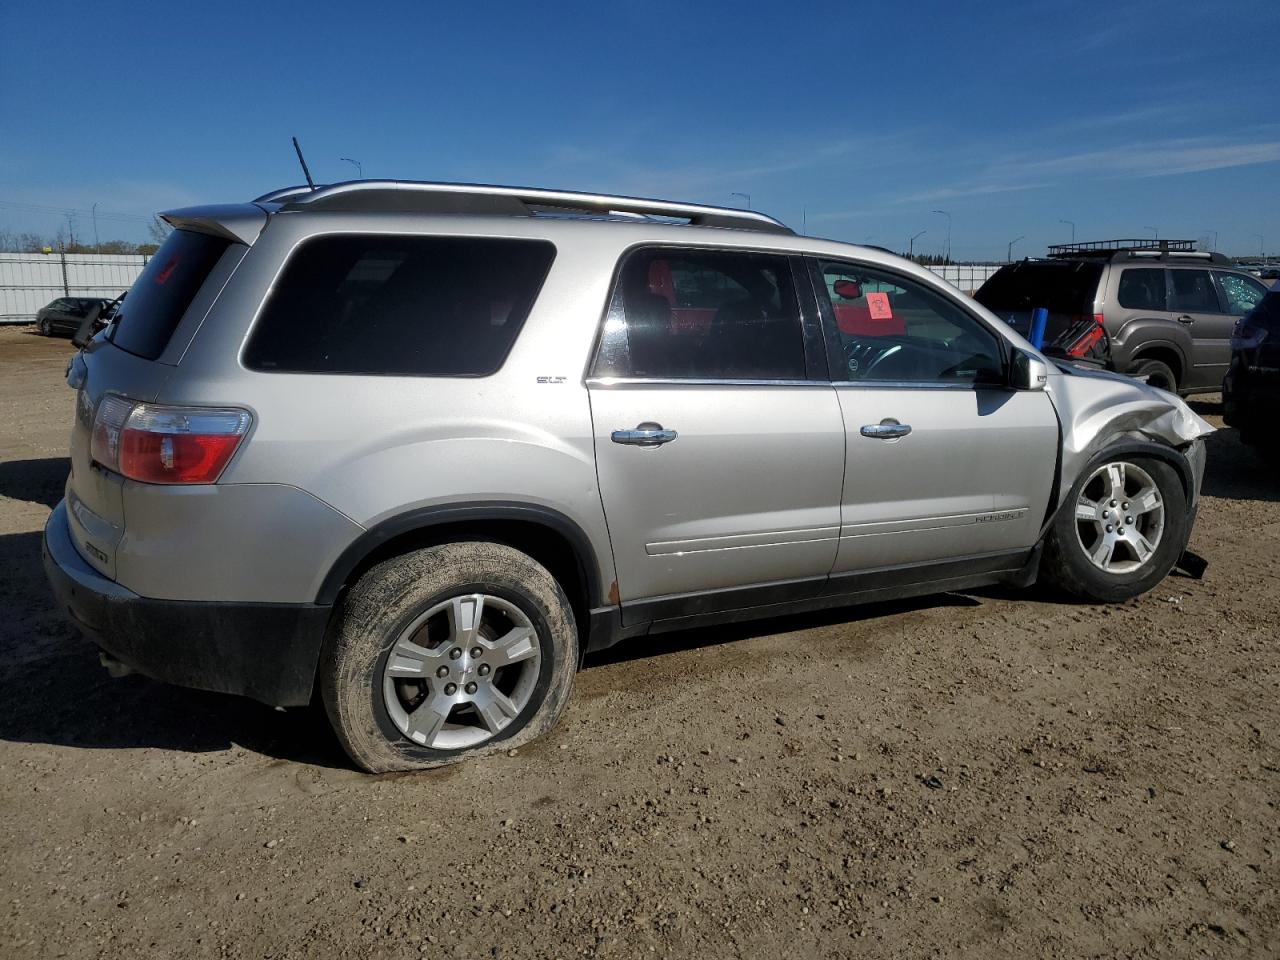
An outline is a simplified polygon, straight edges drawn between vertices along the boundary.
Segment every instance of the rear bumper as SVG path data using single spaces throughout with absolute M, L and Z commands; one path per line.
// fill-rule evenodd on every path
M 56 506 L 44 530 L 43 559 L 46 573 L 58 602 L 78 628 L 106 653 L 144 675 L 160 681 L 198 689 L 242 695 L 275 706 L 299 706 L 309 702 L 322 641 L 331 608 L 327 605 L 175 601 L 143 598 L 98 573 L 77 553 L 68 531 L 65 502 Z

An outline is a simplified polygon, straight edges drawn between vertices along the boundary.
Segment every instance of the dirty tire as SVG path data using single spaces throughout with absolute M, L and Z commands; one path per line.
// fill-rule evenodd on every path
M 1171 368 L 1162 361 L 1153 359 L 1140 359 L 1130 371 L 1130 375 L 1136 378 L 1141 378 L 1145 377 L 1148 384 L 1171 393 L 1177 393 L 1178 385 L 1176 376 Z
M 524 744 L 551 729 L 566 706 L 579 659 L 577 627 L 570 602 L 553 576 L 532 558 L 509 546 L 488 542 L 460 542 L 425 548 L 383 562 L 370 569 L 345 596 L 327 640 L 320 666 L 320 692 L 327 713 L 341 743 L 355 764 L 372 773 L 434 767 Z M 478 592 L 498 597 L 518 607 L 534 627 L 540 653 L 533 695 L 517 717 L 483 743 L 460 749 L 433 749 L 410 740 L 392 723 L 383 694 L 383 667 L 395 643 L 416 618 L 448 598 Z
M 1131 599 L 1149 591 L 1169 574 L 1185 549 L 1190 530 L 1184 489 L 1177 471 L 1165 461 L 1121 454 L 1097 459 L 1084 469 L 1052 522 L 1046 543 L 1039 576 L 1044 583 L 1077 599 L 1089 602 L 1115 603 Z M 1112 573 L 1099 569 L 1086 557 L 1077 535 L 1074 508 L 1091 473 L 1099 466 L 1108 462 L 1127 462 L 1139 467 L 1150 476 L 1157 486 L 1164 504 L 1165 526 L 1160 542 L 1152 556 L 1142 567 L 1127 573 Z

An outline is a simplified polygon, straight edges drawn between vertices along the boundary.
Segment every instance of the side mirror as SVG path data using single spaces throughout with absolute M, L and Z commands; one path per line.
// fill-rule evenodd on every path
M 1040 358 L 1020 350 L 1016 350 L 1013 357 L 1010 372 L 1010 385 L 1013 389 L 1021 391 L 1043 391 L 1047 388 L 1048 376 L 1048 369 L 1046 363 Z

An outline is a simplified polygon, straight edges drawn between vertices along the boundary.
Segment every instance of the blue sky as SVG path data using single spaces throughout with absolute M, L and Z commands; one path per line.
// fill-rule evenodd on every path
M 299 136 L 317 181 L 351 179 L 358 158 L 367 177 L 495 182 L 625 193 L 733 205 L 750 193 L 752 204 L 811 234 L 902 249 L 922 229 L 917 250 L 941 252 L 950 212 L 955 258 L 1000 258 L 1016 236 L 1015 256 L 1069 239 L 1073 219 L 1079 239 L 1139 236 L 1198 237 L 1217 230 L 1219 249 L 1241 254 L 1280 247 L 1280 2 L 1254 2 L 794 3 L 773 5 L 682 2 L 556 3 L 227 3 L 10 3 L 0 15 L 0 230 L 54 232 L 66 219 L 51 208 L 98 209 L 101 238 L 144 239 L 146 214 L 186 203 L 244 199 L 301 179 L 288 137 Z M 79 237 L 92 234 L 87 211 L 74 218 Z

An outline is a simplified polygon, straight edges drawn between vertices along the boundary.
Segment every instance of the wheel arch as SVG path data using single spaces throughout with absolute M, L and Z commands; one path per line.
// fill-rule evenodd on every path
M 476 539 L 503 543 L 528 554 L 548 569 L 567 593 L 582 631 L 587 629 L 591 609 L 604 603 L 597 554 L 587 534 L 574 520 L 551 508 L 531 503 L 495 501 L 431 506 L 415 509 L 390 517 L 367 529 L 340 554 L 322 581 L 315 600 L 319 604 L 335 604 L 345 590 L 375 564 L 410 551 L 447 542 Z
M 1183 383 L 1188 367 L 1189 343 L 1185 346 L 1171 339 L 1153 337 L 1149 339 L 1143 339 L 1132 346 L 1124 372 L 1129 372 L 1144 360 L 1156 360 L 1166 363 L 1172 370 L 1179 385 Z
M 1087 461 L 1071 480 L 1063 492 L 1061 500 L 1042 530 L 1042 537 L 1048 533 L 1053 521 L 1061 511 L 1073 509 L 1074 505 L 1069 494 L 1081 476 L 1088 476 L 1100 464 L 1110 459 L 1126 456 L 1161 460 L 1173 467 L 1182 484 L 1189 514 L 1194 512 L 1194 502 L 1196 498 L 1194 472 L 1189 460 L 1179 449 L 1153 441 L 1119 437 L 1105 445 Z

